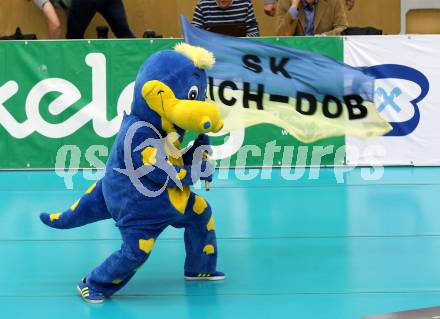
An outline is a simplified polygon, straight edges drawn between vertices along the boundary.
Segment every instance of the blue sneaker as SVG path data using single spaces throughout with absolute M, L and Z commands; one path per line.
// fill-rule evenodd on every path
M 225 279 L 225 275 L 224 273 L 219 271 L 215 271 L 214 273 L 193 273 L 185 272 L 184 275 L 184 279 L 188 281 L 216 281 L 223 280 Z
M 105 298 L 103 294 L 95 291 L 87 285 L 86 280 L 85 276 L 77 285 L 77 289 L 80 295 L 83 299 L 85 301 L 89 303 L 96 304 L 98 304 L 103 303 Z

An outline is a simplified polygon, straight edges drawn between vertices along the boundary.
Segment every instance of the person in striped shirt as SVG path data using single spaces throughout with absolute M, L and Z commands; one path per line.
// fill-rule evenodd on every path
M 194 12 L 192 23 L 195 26 L 204 29 L 208 26 L 212 26 L 216 24 L 221 24 L 246 23 L 246 37 L 255 37 L 259 36 L 259 27 L 254 13 L 252 1 L 250 0 L 200 0 L 196 6 Z

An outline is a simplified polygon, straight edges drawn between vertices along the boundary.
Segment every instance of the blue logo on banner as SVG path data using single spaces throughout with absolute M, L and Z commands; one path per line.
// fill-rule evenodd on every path
M 405 136 L 411 134 L 417 127 L 420 121 L 420 112 L 418 104 L 420 102 L 425 98 L 429 91 L 429 82 L 426 76 L 416 69 L 402 65 L 388 64 L 384 65 L 378 65 L 364 69 L 366 74 L 373 76 L 377 79 L 401 79 L 410 81 L 417 84 L 420 88 L 421 92 L 419 96 L 410 102 L 414 109 L 414 115 L 408 120 L 401 122 L 389 122 L 393 129 L 385 136 Z M 396 112 L 400 112 L 401 109 L 394 100 L 403 93 L 400 88 L 396 87 L 388 93 L 382 88 L 380 87 L 376 89 L 375 93 L 383 98 L 383 102 L 378 108 L 379 113 L 383 111 L 388 107 L 393 108 Z

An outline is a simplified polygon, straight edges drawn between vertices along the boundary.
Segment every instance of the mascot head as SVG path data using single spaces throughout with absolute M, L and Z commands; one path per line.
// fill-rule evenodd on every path
M 182 43 L 176 46 L 174 51 L 169 50 L 159 52 L 150 57 L 142 66 L 137 76 L 131 114 L 135 115 L 142 120 L 150 123 L 163 133 L 177 132 L 181 137 L 186 130 L 199 133 L 218 132 L 223 125 L 218 108 L 212 103 L 204 102 L 206 94 L 207 84 L 205 69 L 211 68 L 215 62 L 213 54 L 202 48 Z

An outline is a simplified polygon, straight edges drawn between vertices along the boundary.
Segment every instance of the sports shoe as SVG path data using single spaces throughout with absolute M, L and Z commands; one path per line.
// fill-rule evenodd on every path
M 219 271 L 215 271 L 214 273 L 193 273 L 185 272 L 184 275 L 184 279 L 188 281 L 214 281 L 223 280 L 225 279 L 225 275 L 224 273 Z
M 85 276 L 77 285 L 77 289 L 79 293 L 83 300 L 89 303 L 95 304 L 99 304 L 104 302 L 104 298 L 105 299 L 103 294 L 95 291 L 87 285 L 86 280 Z

